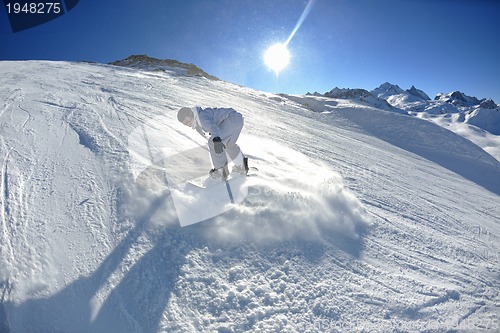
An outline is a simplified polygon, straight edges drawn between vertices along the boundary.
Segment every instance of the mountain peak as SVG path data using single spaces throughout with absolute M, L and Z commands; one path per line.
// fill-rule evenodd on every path
M 434 100 L 439 100 L 447 102 L 456 106 L 467 106 L 478 105 L 482 102 L 481 101 L 475 97 L 472 97 L 467 95 L 462 92 L 458 91 L 453 91 L 453 92 L 446 94 L 441 93 L 436 96 Z
M 384 99 L 388 97 L 393 95 L 397 95 L 406 92 L 397 85 L 392 84 L 388 82 L 386 82 L 382 84 L 377 88 L 371 91 L 372 94 L 376 96 Z
M 398 85 L 394 84 L 391 83 L 386 81 L 386 82 L 380 85 L 379 88 L 388 89 L 402 90 Z
M 405 91 L 409 93 L 409 94 L 419 98 L 421 98 L 425 100 L 430 100 L 431 98 L 423 91 L 419 89 L 417 89 L 413 84 L 412 87 L 409 89 Z
M 378 87 L 371 91 L 371 93 L 378 97 L 386 99 L 390 98 L 391 96 L 400 95 L 410 95 L 419 99 L 427 100 L 431 99 L 425 92 L 416 88 L 413 84 L 410 89 L 404 90 L 397 85 L 389 83 L 390 82 L 385 82 Z
M 498 105 L 491 99 L 485 99 L 483 100 L 482 100 L 479 106 L 480 108 L 489 109 L 494 109 L 498 108 Z
M 110 63 L 112 65 L 133 68 L 151 71 L 173 71 L 180 75 L 204 77 L 213 80 L 219 80 L 217 77 L 210 75 L 195 65 L 183 63 L 176 60 L 164 59 L 165 60 L 150 57 L 146 55 L 132 55 L 127 58 Z
M 360 89 L 342 88 L 335 87 L 330 91 L 323 94 L 320 94 L 316 92 L 313 94 L 308 94 L 308 95 L 328 97 L 329 98 L 351 100 L 361 102 L 366 105 L 385 110 L 396 111 L 396 112 L 400 111 L 400 110 L 392 106 L 384 99 L 379 97 L 364 89 Z

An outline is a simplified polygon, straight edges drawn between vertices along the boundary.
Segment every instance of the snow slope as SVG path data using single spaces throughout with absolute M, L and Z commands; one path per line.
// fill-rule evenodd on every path
M 494 330 L 499 328 L 500 293 L 500 163 L 469 141 L 432 123 L 400 114 L 378 110 L 361 103 L 316 96 L 277 96 L 202 77 L 179 75 L 179 71 L 152 72 L 98 64 L 32 61 L 28 62 L 0 62 L 0 296 L 0 332 L 308 332 L 346 331 L 395 332 Z M 243 113 L 246 121 L 240 144 L 260 172 L 246 181 L 248 194 L 242 204 L 224 206 L 228 210 L 204 222 L 180 228 L 173 195 L 195 167 L 204 139 L 175 120 L 178 108 L 197 104 L 204 106 L 230 106 Z M 181 156 L 184 161 L 168 173 Z

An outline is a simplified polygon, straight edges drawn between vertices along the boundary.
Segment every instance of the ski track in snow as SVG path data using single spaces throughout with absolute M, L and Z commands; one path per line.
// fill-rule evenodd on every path
M 1 172 L 0 183 L 1 200 L 0 201 L 2 209 L 1 211 L 2 223 L 2 230 L 4 238 L 6 243 L 7 251 L 6 255 L 11 258 L 15 256 L 11 246 L 10 241 L 10 233 L 8 229 L 10 227 L 9 218 L 9 212 L 8 201 L 9 197 L 8 186 L 8 170 L 7 166 L 10 153 L 12 149 L 9 150 L 4 158 L 0 172 Z
M 167 72 L 145 72 L 112 66 L 56 62 L 0 62 L 0 97 L 5 101 L 0 113 L 1 198 L 2 230 L 0 249 L 0 331 L 19 332 L 234 332 L 359 331 L 382 332 L 460 331 L 494 329 L 499 320 L 500 289 L 499 163 L 473 144 L 430 123 L 340 100 L 278 96 L 203 78 L 177 76 Z M 249 193 L 243 204 L 215 218 L 181 229 L 162 164 L 172 156 L 204 145 L 202 138 L 176 121 L 177 109 L 194 105 L 234 107 L 246 117 L 240 145 L 259 169 L 257 176 L 248 178 Z

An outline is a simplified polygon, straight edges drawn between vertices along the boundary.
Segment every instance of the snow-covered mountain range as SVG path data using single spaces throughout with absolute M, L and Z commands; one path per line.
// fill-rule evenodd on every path
M 423 113 L 436 114 L 435 110 L 459 110 L 451 115 L 476 117 L 464 111 L 474 105 L 456 105 L 443 99 L 431 101 L 418 89 L 397 90 L 380 97 L 375 92 L 334 90 L 327 95 L 276 95 L 250 89 L 191 72 L 173 62 L 132 58 L 117 65 L 44 61 L 0 62 L 0 332 L 422 332 L 499 330 L 500 282 L 500 162 L 470 140 L 424 119 Z M 179 226 L 178 200 L 193 204 L 192 210 L 209 209 L 184 187 L 194 169 L 207 168 L 203 138 L 176 120 L 177 109 L 192 105 L 233 107 L 244 115 L 245 124 L 239 143 L 258 171 L 244 182 L 246 197 L 240 204 L 224 204 L 221 214 L 185 228 Z M 226 199 L 207 191 L 214 206 Z M 406 109 L 412 103 L 421 103 L 421 109 Z
M 404 90 L 397 85 L 386 82 L 370 92 L 363 89 L 343 89 L 335 88 L 331 91 L 323 94 L 315 93 L 312 95 L 346 99 L 353 99 L 364 102 L 377 108 L 396 111 L 399 109 L 414 115 L 418 115 L 422 117 L 425 115 L 449 117 L 452 114 L 460 114 L 456 121 L 467 123 L 483 129 L 493 134 L 500 135 L 500 105 L 496 104 L 492 99 L 479 99 L 467 95 L 459 91 L 455 91 L 447 94 L 441 93 L 436 96 L 432 101 L 425 92 L 412 86 L 410 89 Z M 381 100 L 386 102 L 394 108 L 387 108 Z
M 336 88 L 323 94 L 316 92 L 308 95 L 353 100 L 375 108 L 415 116 L 433 122 L 466 138 L 475 143 L 500 161 L 500 106 L 491 99 L 478 99 L 457 91 L 446 94 L 442 93 L 437 95 L 433 100 L 423 91 L 413 86 L 405 91 L 397 85 L 386 82 L 370 92 L 363 89 L 342 89 Z

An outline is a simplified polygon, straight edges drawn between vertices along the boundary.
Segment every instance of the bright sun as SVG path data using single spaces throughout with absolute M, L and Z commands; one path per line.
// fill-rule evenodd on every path
M 290 59 L 290 54 L 285 44 L 278 43 L 271 46 L 265 51 L 264 56 L 264 62 L 269 69 L 273 70 L 277 75 L 282 70 L 288 66 Z

